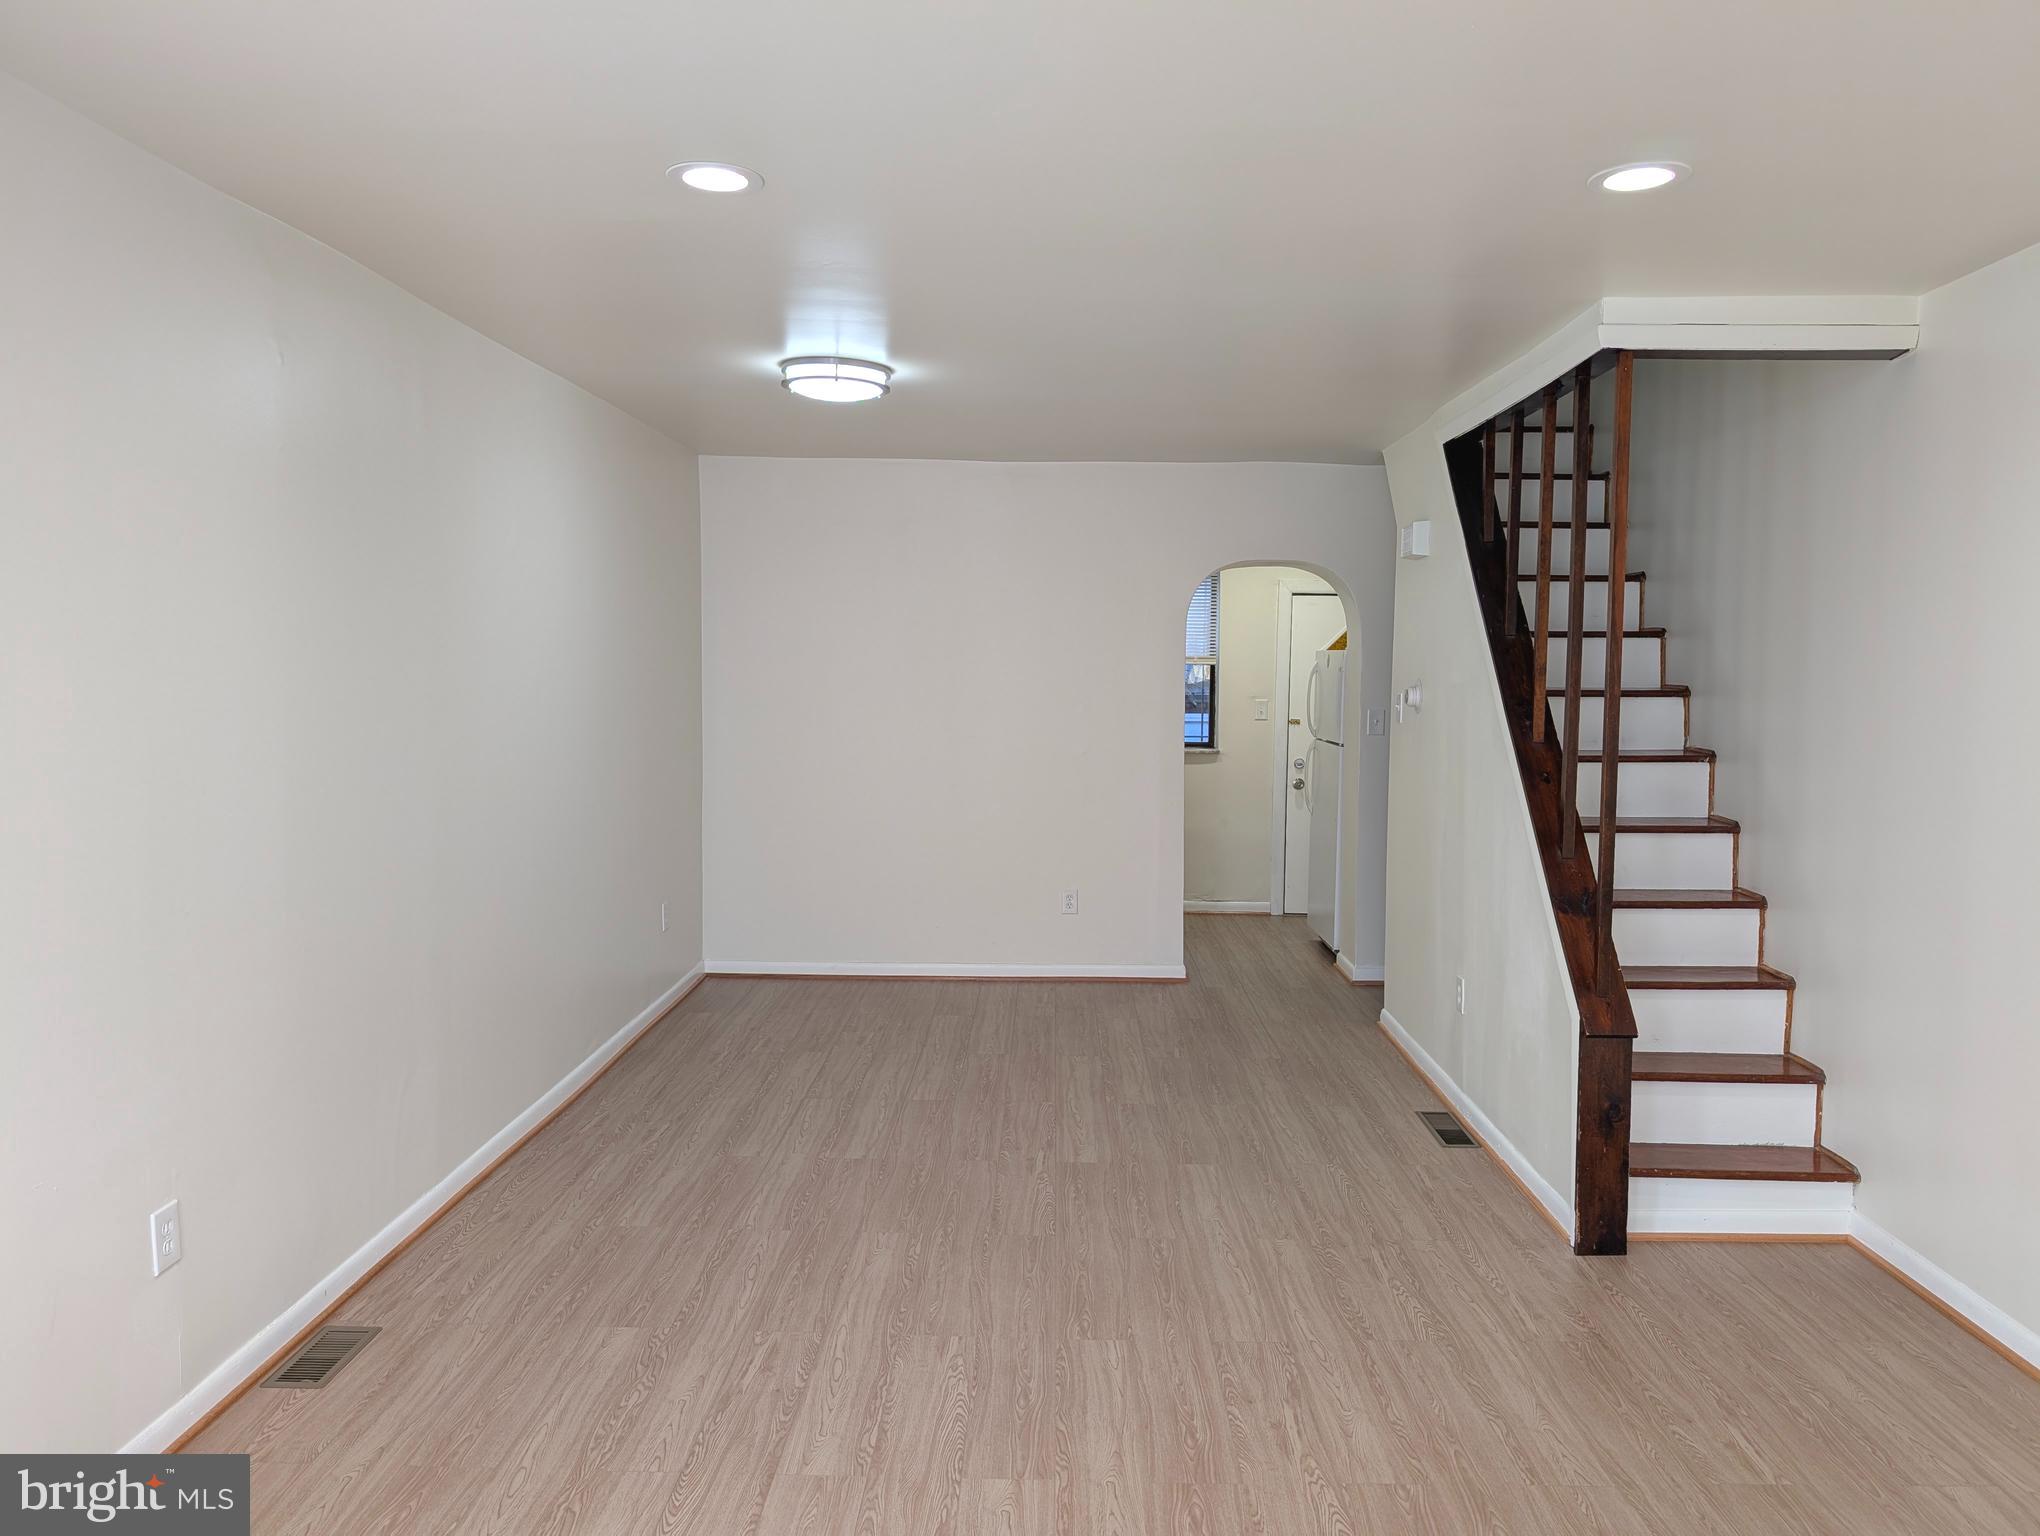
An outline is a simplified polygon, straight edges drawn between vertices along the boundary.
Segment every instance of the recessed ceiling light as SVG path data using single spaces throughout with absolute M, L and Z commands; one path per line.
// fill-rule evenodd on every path
M 1611 192 L 1637 192 L 1650 190 L 1667 185 L 1689 173 L 1691 167 L 1679 162 L 1664 161 L 1625 164 L 1597 172 L 1590 180 L 1590 184 Z
M 783 387 L 802 397 L 833 403 L 851 403 L 876 399 L 888 393 L 893 369 L 883 364 L 846 358 L 817 356 L 786 359 L 780 364 Z
M 762 177 L 750 170 L 733 164 L 702 161 L 678 163 L 668 168 L 667 176 L 693 189 L 707 192 L 728 193 L 746 192 L 762 186 Z

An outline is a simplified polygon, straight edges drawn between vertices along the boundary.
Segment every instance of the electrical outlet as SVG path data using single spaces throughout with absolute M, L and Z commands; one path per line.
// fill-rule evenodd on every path
M 1465 976 L 1457 976 L 1456 981 L 1456 1004 L 1458 1013 L 1463 1016 L 1467 1013 L 1467 986 Z
M 1070 889 L 1062 892 L 1060 909 L 1061 915 L 1079 915 L 1079 892 L 1075 889 Z
M 173 1200 L 150 1214 L 150 1232 L 152 1263 L 152 1274 L 158 1276 L 181 1260 L 181 1221 L 178 1201 Z
M 662 933 L 668 931 L 668 904 L 663 901 L 660 905 L 660 929 Z

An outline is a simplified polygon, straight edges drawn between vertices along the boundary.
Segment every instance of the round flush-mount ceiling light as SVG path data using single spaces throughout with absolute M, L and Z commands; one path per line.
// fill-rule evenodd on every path
M 870 361 L 828 356 L 807 356 L 787 359 L 781 362 L 782 386 L 798 396 L 831 403 L 851 403 L 877 399 L 888 393 L 893 370 L 888 366 Z
M 1691 173 L 1691 167 L 1681 162 L 1658 161 L 1623 164 L 1597 172 L 1590 179 L 1590 185 L 1612 192 L 1625 193 L 1647 191 L 1665 186 Z
M 754 190 L 762 186 L 763 179 L 755 172 L 743 167 L 723 162 L 695 161 L 679 163 L 669 167 L 666 173 L 668 177 L 695 190 L 718 193 L 738 193 Z

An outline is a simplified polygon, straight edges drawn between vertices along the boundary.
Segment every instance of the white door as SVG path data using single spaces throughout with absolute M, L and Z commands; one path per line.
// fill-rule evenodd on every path
M 1305 723 L 1308 684 L 1317 653 L 1327 648 L 1346 628 L 1343 603 L 1335 593 L 1297 593 L 1291 598 L 1288 649 L 1288 748 L 1284 760 L 1286 797 L 1282 910 L 1299 914 L 1308 910 L 1309 884 L 1310 809 L 1306 790 L 1296 787 L 1299 780 L 1307 782 L 1311 758 L 1311 734 Z M 1337 789 L 1332 790 L 1326 805 L 1334 806 Z

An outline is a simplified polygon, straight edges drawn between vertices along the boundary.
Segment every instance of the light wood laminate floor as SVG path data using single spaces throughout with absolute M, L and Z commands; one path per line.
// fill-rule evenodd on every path
M 711 979 L 567 1112 L 356 1296 L 335 1321 L 380 1324 L 383 1334 L 321 1392 L 250 1391 L 189 1448 L 253 1452 L 255 1529 L 265 1532 L 849 1533 L 918 1536 L 940 1533 L 1783 1532 L 2031 1533 L 2040 1528 L 2040 1387 L 1854 1252 L 1835 1245 L 1647 1244 L 1625 1260 L 1578 1260 L 1483 1151 L 1441 1149 L 1412 1114 L 1436 1102 L 1377 1030 L 1380 992 L 1343 984 L 1297 919 L 1190 918 L 1187 986 Z

